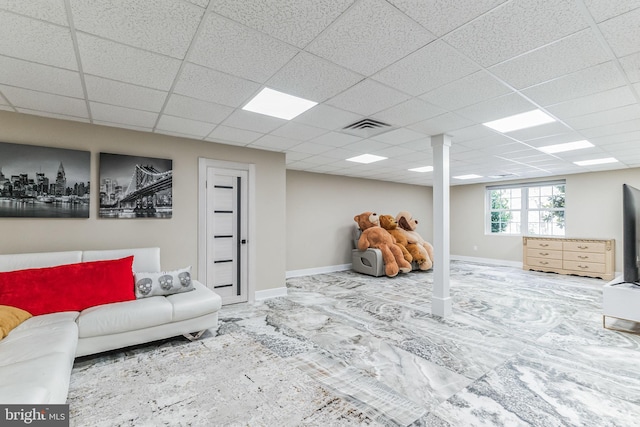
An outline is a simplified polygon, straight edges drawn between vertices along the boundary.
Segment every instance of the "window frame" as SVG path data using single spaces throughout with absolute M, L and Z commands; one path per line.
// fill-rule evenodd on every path
M 560 180 L 542 181 L 534 182 L 490 185 L 485 187 L 485 235 L 498 236 L 523 236 L 530 235 L 552 237 L 562 237 L 566 235 L 566 217 L 564 214 L 564 225 L 563 230 L 565 231 L 563 235 L 547 234 L 533 234 L 529 233 L 529 224 L 528 217 L 530 211 L 539 211 L 542 209 L 530 209 L 529 204 L 529 189 L 535 187 L 557 186 L 561 185 L 565 186 L 565 201 L 566 199 L 566 180 Z M 520 233 L 493 232 L 491 218 L 493 212 L 491 195 L 493 190 L 505 190 L 508 189 L 521 189 L 521 204 L 520 209 L 507 209 L 510 211 L 520 211 Z M 563 209 L 557 208 L 553 210 L 566 212 L 566 201 Z

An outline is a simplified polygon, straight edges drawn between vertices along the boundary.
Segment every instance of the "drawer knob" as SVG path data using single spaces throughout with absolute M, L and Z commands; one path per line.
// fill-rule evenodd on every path
M 549 263 L 546 261 L 540 261 L 540 264 L 542 265 L 546 265 Z
M 578 267 L 583 269 L 587 269 L 590 267 L 586 265 L 578 265 Z
M 578 256 L 578 258 L 582 259 L 585 260 L 583 259 L 587 259 L 590 257 L 586 256 Z
M 543 256 L 547 256 L 550 254 L 547 252 L 540 252 L 539 254 Z
M 542 247 L 546 247 L 550 245 L 546 243 L 540 243 L 539 245 Z
M 588 249 L 588 246 L 578 245 L 578 247 L 577 245 L 578 249 Z

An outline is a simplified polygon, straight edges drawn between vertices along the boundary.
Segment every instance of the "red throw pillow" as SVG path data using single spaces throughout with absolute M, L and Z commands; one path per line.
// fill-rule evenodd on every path
M 122 259 L 78 263 L 45 268 L 20 270 L 0 273 L 0 304 L 18 307 L 34 315 L 38 315 L 66 311 L 80 311 L 93 306 L 117 302 L 135 300 L 134 285 L 134 278 L 132 270 L 133 255 Z

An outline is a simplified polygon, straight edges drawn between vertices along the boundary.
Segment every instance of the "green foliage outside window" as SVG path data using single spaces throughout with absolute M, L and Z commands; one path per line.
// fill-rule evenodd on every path
M 501 190 L 491 191 L 491 233 L 501 233 L 505 231 L 512 217 L 512 213 L 508 211 L 510 203 L 510 199 L 506 197 L 505 198 Z

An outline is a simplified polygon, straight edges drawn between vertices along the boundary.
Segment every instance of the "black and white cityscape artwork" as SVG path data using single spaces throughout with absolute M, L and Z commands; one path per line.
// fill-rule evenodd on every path
M 90 151 L 85 151 L 37 146 L 0 142 L 0 217 L 63 218 L 89 218 L 90 192 Z
M 105 153 L 100 153 L 99 163 L 100 185 L 100 202 L 99 217 L 104 218 L 170 218 L 172 214 L 172 160 Z

